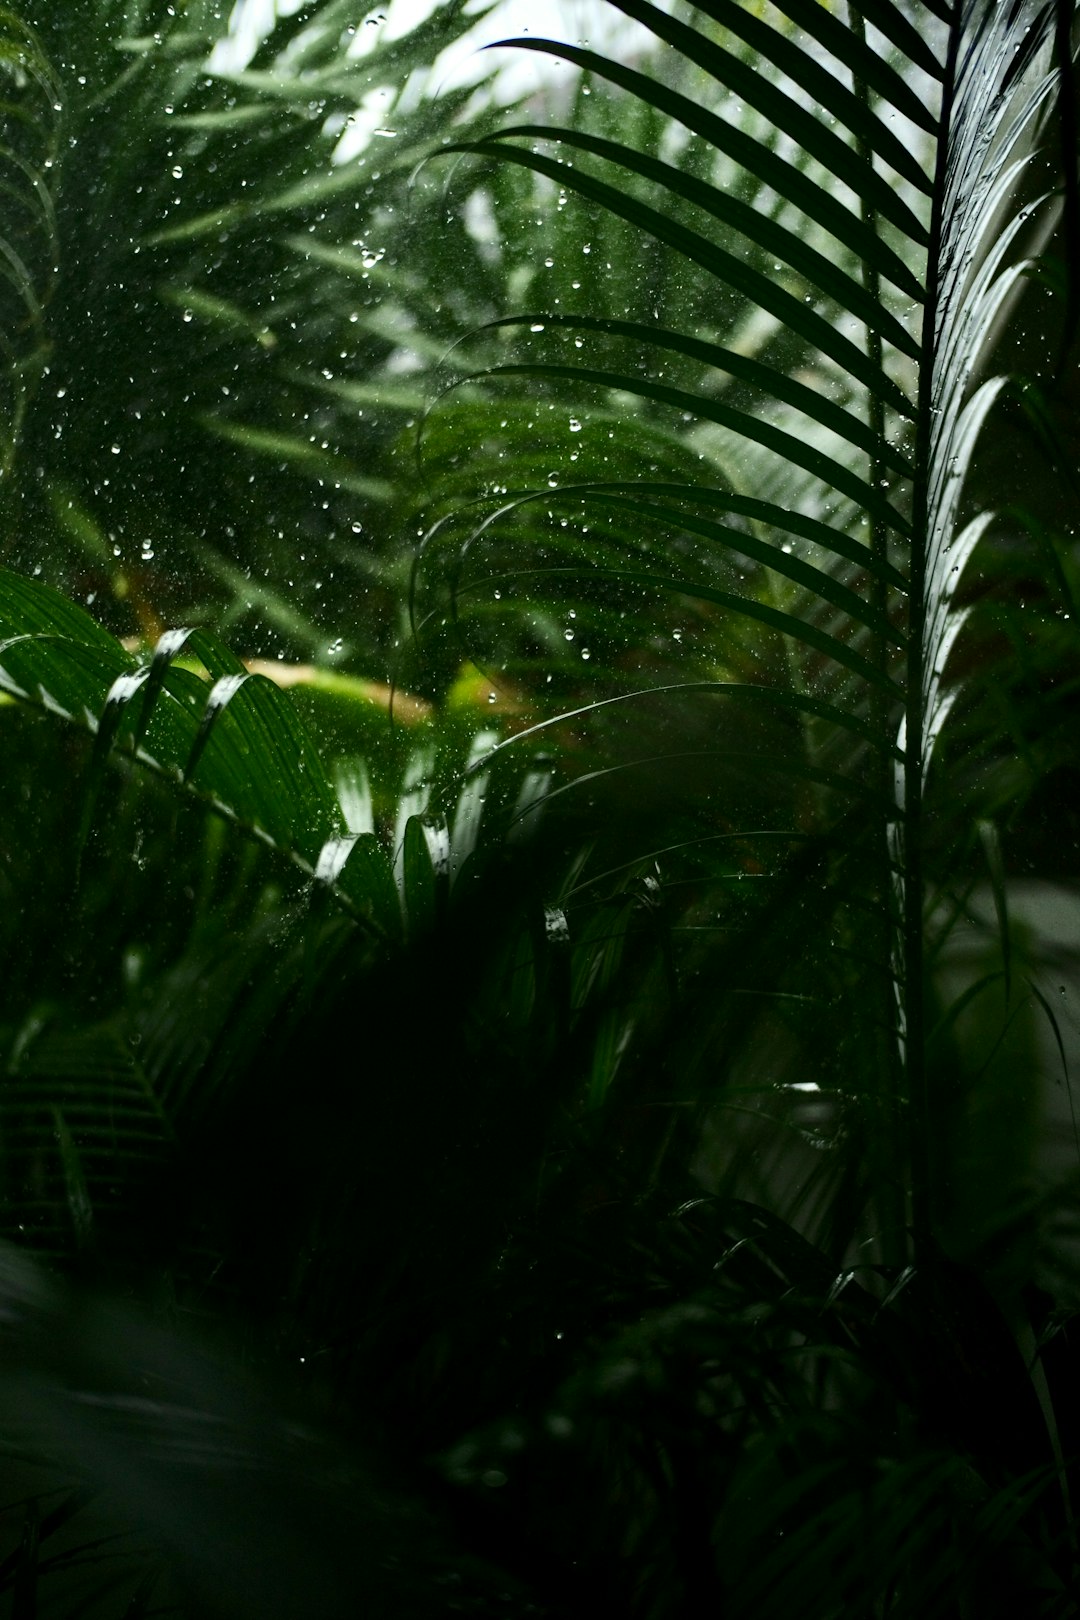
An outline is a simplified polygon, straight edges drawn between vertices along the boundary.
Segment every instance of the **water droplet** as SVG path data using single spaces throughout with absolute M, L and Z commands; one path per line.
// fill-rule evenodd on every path
M 554 266 L 554 261 L 552 257 L 548 257 L 544 259 L 544 264 L 546 268 L 550 268 Z
M 554 473 L 549 476 L 547 482 L 549 487 L 554 488 L 558 487 L 558 476 Z
M 586 661 L 590 659 L 591 655 L 590 649 L 586 648 L 581 648 L 581 658 Z
M 183 168 L 179 165 L 174 165 L 171 171 L 173 179 L 181 179 L 183 176 Z
M 395 138 L 398 132 L 394 129 L 385 127 L 376 129 L 372 132 L 374 136 L 384 138 Z
M 111 445 L 111 453 L 115 455 L 119 455 L 121 448 L 119 444 L 115 443 Z
M 574 417 L 569 418 L 569 430 L 573 433 L 577 433 L 581 431 L 581 421 Z
M 361 534 L 363 526 L 360 520 L 354 520 L 351 524 L 351 529 L 354 534 Z
M 564 632 L 564 639 L 568 642 L 574 641 L 575 636 L 575 631 L 568 627 Z
M 193 312 L 190 308 L 183 311 L 183 319 L 185 323 L 190 323 L 193 319 Z
M 492 690 L 488 695 L 487 700 L 489 704 L 495 704 L 497 701 L 497 694 Z
M 544 323 L 533 323 L 530 327 L 530 332 L 536 333 L 544 331 L 545 329 Z

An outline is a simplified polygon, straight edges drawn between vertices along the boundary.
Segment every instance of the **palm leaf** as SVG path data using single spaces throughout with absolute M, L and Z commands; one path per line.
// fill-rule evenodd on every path
M 837 906 L 880 910 L 878 1023 L 886 1029 L 900 1010 L 892 1048 L 904 1071 L 891 1105 L 908 1123 L 915 1229 L 925 1239 L 931 1222 L 926 1155 L 934 1127 L 923 1062 L 924 919 L 933 880 L 923 851 L 941 841 L 928 817 L 949 816 L 928 768 L 951 702 L 950 660 L 964 630 L 958 588 L 994 520 L 965 508 L 965 481 L 1001 382 L 985 376 L 1005 314 L 1017 298 L 1021 245 L 1040 202 L 1024 175 L 1046 129 L 1059 80 L 1050 56 L 1051 14 L 1045 7 L 924 8 L 917 20 L 890 3 L 848 16 L 796 3 L 783 8 L 793 25 L 766 20 L 728 0 L 698 0 L 672 15 L 643 0 L 612 3 L 661 42 L 655 68 L 625 66 L 586 48 L 524 37 L 507 43 L 551 56 L 617 88 L 626 104 L 656 109 L 713 151 L 713 168 L 689 168 L 587 128 L 513 124 L 470 146 L 481 159 L 501 158 L 632 228 L 647 255 L 676 255 L 733 327 L 741 299 L 772 315 L 787 343 L 750 360 L 734 345 L 664 324 L 535 305 L 492 331 L 528 344 L 528 358 L 493 363 L 489 378 L 530 377 L 555 396 L 639 403 L 681 417 L 730 482 L 710 481 L 707 472 L 662 488 L 646 476 L 563 483 L 554 499 L 574 524 L 586 515 L 599 540 L 558 542 L 581 590 L 606 581 L 711 605 L 718 628 L 741 616 L 779 629 L 790 649 L 778 704 L 825 703 L 806 729 L 802 773 L 871 794 L 872 832 L 854 863 L 833 867 Z M 550 558 L 552 540 L 535 513 L 554 497 L 520 490 L 471 525 L 449 582 L 462 604 L 489 571 L 535 600 L 527 563 L 500 565 L 533 544 L 530 522 Z M 756 567 L 754 591 L 717 585 L 708 572 L 734 552 Z M 665 536 L 693 542 L 694 571 L 672 568 Z M 461 517 L 432 532 L 430 562 L 455 545 Z M 749 130 L 758 114 L 784 134 L 783 148 Z M 819 371 L 811 389 L 792 373 L 792 352 Z
M 567 131 L 462 129 L 506 232 L 426 326 L 446 208 L 417 207 L 415 264 L 390 261 L 377 211 L 352 230 L 359 176 L 303 170 L 329 133 L 302 118 L 306 100 L 343 113 L 370 71 L 339 49 L 349 8 L 334 0 L 281 17 L 247 70 L 205 75 L 214 7 L 129 6 L 122 66 L 109 32 L 87 28 L 74 57 L 112 114 L 141 100 L 154 164 L 173 140 L 139 244 L 174 332 L 170 404 L 196 340 L 202 378 L 275 377 L 258 408 L 198 399 L 186 428 L 244 469 L 228 496 L 254 530 L 325 499 L 336 524 L 392 507 L 411 541 L 414 466 L 400 431 L 420 410 L 394 364 L 477 327 L 422 435 L 437 500 L 415 592 L 428 695 L 446 693 L 440 728 L 364 730 L 356 690 L 336 675 L 286 692 L 203 630 L 163 633 L 146 612 L 140 656 L 35 578 L 0 574 L 0 676 L 6 694 L 86 738 L 79 795 L 53 794 L 62 871 L 56 968 L 36 984 L 12 923 L 2 1122 L 7 1220 L 50 1254 L 112 1257 L 110 1222 L 150 1210 L 144 1271 L 163 1266 L 184 1310 L 213 1299 L 262 1362 L 272 1333 L 289 1374 L 315 1360 L 339 1411 L 435 1488 L 430 1459 L 463 1521 L 574 1613 L 614 1602 L 642 1620 L 725 1608 L 736 1614 L 1067 1612 L 1070 1570 L 1055 1454 L 1057 1405 L 1039 1402 L 1013 1331 L 983 1292 L 933 1254 L 942 1097 L 927 1097 L 986 992 L 1021 975 L 1019 947 L 960 987 L 924 1048 L 925 912 L 942 937 L 971 895 L 956 849 L 989 849 L 994 900 L 1008 891 L 976 781 L 949 806 L 956 748 L 1001 749 L 951 680 L 968 621 L 956 581 L 994 536 L 962 488 L 994 400 L 994 346 L 1018 282 L 1026 153 L 1052 109 L 1043 17 L 871 3 L 862 18 L 786 0 L 780 24 L 718 0 L 678 11 L 619 1 L 664 47 L 629 70 L 584 48 L 524 41 L 589 73 Z M 58 1536 L 81 1511 L 72 1474 L 103 1484 L 171 1557 L 196 1611 L 352 1606 L 442 1612 L 447 1597 L 380 1578 L 390 1540 L 333 1474 L 193 1359 L 125 1314 L 69 1313 L 63 1295 L 4 1261 L 3 1408 L 62 1501 L 51 1515 L 23 1505 L 0 1577 L 28 1612 Z M 319 644 L 321 567 L 299 601 L 290 543 L 265 556 L 186 537 L 241 619 L 250 599 L 302 646 Z M 113 423 L 89 478 L 68 458 L 9 526 L 33 567 L 33 511 L 109 568 Z M 268 220 L 293 277 L 255 287 L 214 261 L 220 235 L 259 254 Z M 405 549 L 376 578 L 386 643 L 403 626 Z M 454 7 L 381 59 L 389 74 L 427 61 Z M 384 413 L 394 453 L 369 459 L 345 430 L 358 410 Z M 160 809 L 214 806 L 191 851 Z M 435 114 L 429 109 L 382 150 L 412 156 Z M 124 1569 L 114 1590 L 145 1611 L 154 1582 Z M 152 848 L 154 884 L 132 881 L 128 837 Z M 407 163 L 392 158 L 381 200 L 400 208 Z M 341 372 L 342 320 L 357 330 L 355 375 Z M 45 411 L 23 444 L 45 451 L 58 420 Z M 1012 1322 L 1052 1325 L 1006 1288 Z M 601 114 L 583 94 L 604 77 L 616 91 Z M 114 201 L 142 169 L 107 166 Z M 904 1267 L 911 1182 L 918 1268 Z M 133 1355 L 161 1398 L 131 1393 Z M 189 484 L 168 480 L 174 517 L 191 506 Z M 690 1164 L 721 1196 L 688 1199 Z M 164 786 L 159 800 L 133 790 L 140 770 Z M 538 673 L 554 704 L 519 697 Z M 361 616 L 343 599 L 334 638 Z
M 476 848 L 480 818 L 474 783 L 461 786 L 453 727 L 442 750 L 421 742 L 407 757 L 399 785 L 391 849 L 371 831 L 370 784 L 367 810 L 355 810 L 358 779 L 345 762 L 325 762 L 290 693 L 261 671 L 251 671 L 214 636 L 193 629 L 165 632 L 147 662 L 127 652 L 85 612 L 49 587 L 6 571 L 0 573 L 0 688 L 11 698 L 90 731 L 95 743 L 82 794 L 80 850 L 95 818 L 106 767 L 114 757 L 127 757 L 206 802 L 250 837 L 271 846 L 336 895 L 386 941 L 401 934 L 401 906 L 410 932 L 423 932 L 431 919 L 428 892 L 439 871 L 458 871 Z M 450 800 L 455 833 L 437 835 L 433 791 Z M 499 735 L 486 728 L 479 733 L 479 755 L 489 754 Z M 363 700 L 363 686 L 338 680 L 330 687 Z M 406 864 L 395 891 L 389 862 L 395 852 Z M 465 769 L 478 752 L 475 737 L 467 746 Z
M 3 177 L 13 202 L 0 248 L 0 322 L 11 384 L 0 429 L 6 479 L 0 539 L 4 561 L 96 603 L 112 630 L 154 642 L 168 623 L 244 624 L 250 650 L 326 662 L 343 600 L 375 584 L 386 610 L 359 624 L 342 656 L 362 658 L 367 676 L 388 680 L 400 623 L 395 610 L 399 417 L 313 390 L 312 381 L 374 381 L 411 352 L 401 305 L 377 321 L 371 284 L 326 273 L 312 246 L 433 279 L 447 240 L 441 187 L 409 182 L 440 119 L 481 130 L 464 92 L 439 105 L 415 92 L 441 50 L 471 24 L 457 0 L 396 40 L 362 27 L 375 48 L 357 56 L 349 8 L 329 2 L 274 19 L 247 68 L 228 68 L 229 10 L 206 0 L 180 7 L 109 0 L 84 19 L 43 7 L 32 28 L 7 10 L 0 24 L 5 79 Z M 394 116 L 395 137 L 343 163 L 336 160 L 374 84 L 395 104 L 408 81 L 417 105 Z M 450 342 L 450 326 L 432 318 L 429 299 L 416 341 Z M 273 523 L 253 520 L 250 495 L 256 479 Z M 473 306 L 480 320 L 495 309 L 491 299 Z M 455 243 L 470 241 L 457 217 Z

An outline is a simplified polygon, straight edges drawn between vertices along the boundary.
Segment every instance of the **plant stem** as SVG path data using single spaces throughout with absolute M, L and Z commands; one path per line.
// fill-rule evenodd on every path
M 919 378 L 909 586 L 908 655 L 901 830 L 903 901 L 902 932 L 902 1038 L 911 1163 L 911 1220 L 916 1262 L 928 1258 L 931 1250 L 931 1193 L 929 1171 L 929 1104 L 925 1058 L 923 812 L 925 647 L 931 515 L 929 497 L 935 430 L 935 366 L 950 142 L 963 15 L 957 6 L 951 16 L 938 127 L 927 264 Z
M 894 1133 L 880 1126 L 896 1114 L 903 1084 L 898 1047 L 892 1032 L 896 1019 L 894 982 L 888 968 L 897 934 L 896 901 L 890 855 L 890 837 L 876 837 L 871 859 L 870 883 L 873 903 L 880 908 L 880 925 L 876 932 L 874 958 L 880 964 L 868 1033 L 875 1049 L 873 1114 L 869 1136 L 869 1174 L 875 1202 L 882 1256 L 886 1264 L 903 1265 L 906 1255 L 903 1183 L 893 1147 Z M 870 590 L 872 605 L 882 623 L 889 614 L 889 588 L 886 576 L 889 548 L 889 528 L 879 515 L 870 513 L 869 520 Z M 886 481 L 884 405 L 879 395 L 869 392 L 867 410 L 876 448 L 869 456 L 869 483 L 877 491 Z M 871 721 L 881 741 L 890 736 L 895 724 L 885 684 L 878 684 L 870 693 Z M 892 761 L 883 746 L 876 751 L 871 764 L 874 791 L 884 804 L 892 797 Z M 864 260 L 861 267 L 863 284 L 876 305 L 881 302 L 881 279 L 876 266 Z M 885 635 L 875 631 L 871 657 L 881 676 L 888 675 L 889 650 Z M 867 324 L 867 352 L 877 371 L 883 371 L 883 345 L 879 329 Z M 848 21 L 853 37 L 862 45 L 865 41 L 864 17 L 857 5 L 848 3 Z M 853 91 L 867 109 L 871 106 L 869 88 L 856 69 L 851 70 Z M 863 223 L 876 234 L 879 215 L 864 196 L 861 206 Z M 860 157 L 872 167 L 873 151 L 865 136 L 855 141 Z

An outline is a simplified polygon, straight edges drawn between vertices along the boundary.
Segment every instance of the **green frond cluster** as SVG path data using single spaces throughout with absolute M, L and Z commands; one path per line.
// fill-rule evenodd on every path
M 51 1616 L 624 1616 L 628 1620 L 1075 1615 L 1079 1132 L 1070 1089 L 1077 1057 L 1076 396 L 1078 220 L 1075 11 L 1067 2 L 606 0 L 634 34 L 502 42 L 544 66 L 546 89 L 500 108 L 490 83 L 441 85 L 441 52 L 467 37 L 477 14 L 447 0 L 417 24 L 349 0 L 276 6 L 243 56 L 243 16 L 212 0 L 16 0 L 0 7 L 0 749 L 0 1588 L 15 1620 Z

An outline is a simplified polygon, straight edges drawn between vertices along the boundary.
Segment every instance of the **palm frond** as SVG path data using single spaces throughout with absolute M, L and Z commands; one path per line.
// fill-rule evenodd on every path
M 228 66 L 228 8 L 201 2 L 183 7 L 105 4 L 81 20 L 45 7 L 32 29 L 9 15 L 8 169 L 16 196 L 5 240 L 9 306 L 0 311 L 18 385 L 5 409 L 3 560 L 94 603 L 113 630 L 154 641 L 170 622 L 248 626 L 248 651 L 340 663 L 358 660 L 369 678 L 389 679 L 402 629 L 395 601 L 400 410 L 360 408 L 311 384 L 392 379 L 396 367 L 417 365 L 403 315 L 409 298 L 380 311 L 369 267 L 431 281 L 449 244 L 441 188 L 410 180 L 440 121 L 481 130 L 470 91 L 435 100 L 416 92 L 441 50 L 472 24 L 455 1 L 397 40 L 362 26 L 364 55 L 350 8 L 327 3 L 275 18 L 247 68 Z M 370 137 L 366 151 L 344 151 L 375 90 L 394 108 L 410 83 L 413 106 L 394 113 L 393 140 Z M 342 637 L 335 623 L 343 603 L 362 590 L 375 591 L 383 607 Z M 428 299 L 416 342 L 450 342 L 449 323 L 433 320 Z M 357 277 L 326 273 L 318 248 L 354 257 Z M 470 243 L 457 209 L 455 246 Z M 482 319 L 495 304 L 472 304 Z
M 1060 1078 L 1063 1129 L 1074 1031 L 1060 987 L 1077 963 L 1015 877 L 1014 826 L 1039 839 L 1048 783 L 1074 764 L 1075 626 L 1021 613 L 1031 576 L 1064 613 L 1077 590 L 1064 496 L 990 513 L 988 470 L 1023 408 L 1051 472 L 1068 404 L 1001 381 L 1022 295 L 1052 284 L 1053 190 L 1065 9 L 868 2 L 862 9 L 613 0 L 654 42 L 627 66 L 583 44 L 517 41 L 573 70 L 562 128 L 533 105 L 501 127 L 463 91 L 436 104 L 412 88 L 355 162 L 332 156 L 376 81 L 396 94 L 466 22 L 458 4 L 364 56 L 346 0 L 314 0 L 275 20 L 245 67 L 224 67 L 217 7 L 124 1 L 83 20 L 46 6 L 35 31 L 0 16 L 1 181 L 12 207 L 0 292 L 10 351 L 3 523 L 11 570 L 0 572 L 0 678 L 9 779 L 1 801 L 0 1217 L 5 1235 L 87 1281 L 83 1294 L 0 1252 L 0 1407 L 17 1449 L 0 1529 L 0 1584 L 23 1615 L 76 1599 L 101 1614 L 150 1610 L 441 1613 L 450 1605 L 679 1620 L 714 1608 L 749 1617 L 1071 1613 L 1076 1209 L 1036 1083 Z M 175 1319 L 195 1317 L 358 1444 L 332 1456 L 194 1351 Z M 101 1304 L 100 1279 L 144 1299 L 148 1315 Z M 471 1567 L 460 1547 L 493 1550 L 513 1576 Z M 439 1512 L 386 1485 L 378 1456 Z
M 906 1075 L 891 1104 L 908 1122 L 916 1227 L 928 1231 L 926 1144 L 933 1132 L 923 1069 L 924 920 L 928 891 L 926 814 L 949 814 L 936 794 L 923 806 L 931 753 L 955 694 L 947 679 L 963 630 L 961 583 L 994 521 L 964 508 L 965 479 L 1002 382 L 981 379 L 1023 278 L 1022 245 L 1049 204 L 1026 179 L 1058 86 L 1048 8 L 931 10 L 917 23 L 893 5 L 843 19 L 820 7 L 783 7 L 789 22 L 764 19 L 726 0 L 702 0 L 670 15 L 644 0 L 613 1 L 660 42 L 654 68 L 624 66 L 583 47 L 523 37 L 511 44 L 550 55 L 618 88 L 626 103 L 661 111 L 713 152 L 711 173 L 581 128 L 512 124 L 470 147 L 482 159 L 501 158 L 631 227 L 647 253 L 677 257 L 732 332 L 748 304 L 769 315 L 783 338 L 748 357 L 737 344 L 654 319 L 610 318 L 538 304 L 497 324 L 493 336 L 528 344 L 529 358 L 493 363 L 490 378 L 530 377 L 553 398 L 616 400 L 690 424 L 681 437 L 702 447 L 698 469 L 680 484 L 658 485 L 646 472 L 567 482 L 559 457 L 556 494 L 521 492 L 466 521 L 469 578 L 511 581 L 531 608 L 552 559 L 550 509 L 566 512 L 572 532 L 556 542 L 578 590 L 638 592 L 706 605 L 718 656 L 738 620 L 776 629 L 787 647 L 783 661 L 728 689 L 804 715 L 801 775 L 819 785 L 816 814 L 824 831 L 852 791 L 863 796 L 869 840 L 831 870 L 839 918 L 850 906 L 880 908 L 878 1023 L 887 1029 L 895 993 L 901 1022 L 893 1041 Z M 622 684 L 610 666 L 592 712 L 599 720 Z M 457 543 L 445 522 L 427 544 L 431 560 Z M 772 138 L 746 133 L 743 106 L 768 120 Z M 718 583 L 717 569 L 734 565 L 744 582 Z M 462 603 L 462 574 L 448 576 Z M 584 689 L 573 713 L 590 710 Z

